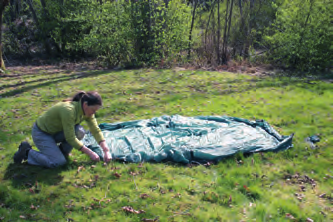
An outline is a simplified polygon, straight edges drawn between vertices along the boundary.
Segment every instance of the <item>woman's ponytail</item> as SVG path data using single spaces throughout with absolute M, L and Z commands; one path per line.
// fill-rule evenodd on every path
M 63 102 L 77 101 L 77 102 L 81 100 L 81 103 L 87 102 L 88 107 L 89 106 L 96 105 L 102 106 L 102 99 L 98 92 L 96 91 L 91 91 L 87 92 L 83 91 L 79 91 L 71 98 L 63 100 Z
M 71 101 L 80 101 L 84 96 L 86 94 L 85 91 L 80 91 L 74 95 Z
M 63 100 L 63 102 L 74 101 L 80 101 L 86 94 L 86 92 L 84 91 L 80 91 L 78 92 L 71 98 L 70 98 Z

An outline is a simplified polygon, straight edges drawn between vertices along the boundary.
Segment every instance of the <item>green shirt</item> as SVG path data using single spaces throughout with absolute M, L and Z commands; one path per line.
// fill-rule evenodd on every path
M 83 119 L 86 121 L 90 131 L 98 143 L 104 140 L 103 134 L 98 126 L 95 116 L 87 117 L 84 116 L 81 104 L 81 102 L 60 102 L 53 106 L 41 115 L 37 120 L 37 126 L 43 131 L 49 134 L 53 135 L 59 132 L 63 131 L 67 142 L 76 149 L 80 149 L 84 144 L 76 138 L 75 133 L 75 125 L 81 123 Z

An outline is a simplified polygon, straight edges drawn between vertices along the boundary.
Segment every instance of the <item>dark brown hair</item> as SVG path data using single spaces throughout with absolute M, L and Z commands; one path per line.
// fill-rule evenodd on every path
M 81 99 L 81 103 L 87 102 L 88 107 L 89 106 L 98 105 L 102 106 L 102 99 L 98 92 L 96 91 L 91 91 L 87 92 L 83 91 L 79 91 L 71 98 L 64 100 L 65 101 L 80 101 Z

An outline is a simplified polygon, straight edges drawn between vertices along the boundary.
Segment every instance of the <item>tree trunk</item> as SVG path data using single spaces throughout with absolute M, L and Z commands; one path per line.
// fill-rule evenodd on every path
M 22 5 L 22 4 L 21 0 L 17 0 L 16 10 L 16 14 L 18 18 L 21 11 Z
M 244 32 L 245 34 L 244 25 L 243 8 L 242 4 L 242 0 L 238 0 L 238 4 L 240 12 L 241 20 L 241 22 L 239 26 L 239 31 L 240 35 L 239 40 L 241 42 L 239 45 L 236 41 L 233 48 L 234 54 L 232 55 L 236 55 L 236 52 L 238 48 L 240 52 L 239 53 L 241 57 L 243 53 L 242 52 L 242 46 L 243 46 L 242 42 L 244 41 L 245 36 Z M 238 47 L 239 46 L 241 47 Z
M 243 16 L 242 5 L 242 0 L 239 0 L 239 5 L 241 18 L 241 20 Z
M 192 33 L 192 32 L 194 24 L 195 16 L 195 15 L 197 4 L 197 0 L 194 0 L 194 7 L 192 15 L 192 19 L 190 31 L 189 35 L 189 39 L 188 54 L 188 58 L 190 58 L 191 50 Z
M 12 6 L 10 10 L 11 20 L 12 21 L 14 21 L 16 19 L 16 15 L 15 10 L 16 0 L 11 0 L 10 3 L 11 7 Z
M 306 29 L 310 15 L 312 11 L 313 3 L 314 5 L 314 0 L 310 0 L 310 6 L 309 11 L 306 18 L 305 22 L 302 28 L 303 28 L 303 30 L 301 34 L 301 37 L 299 43 L 301 44 L 303 40 Z
M 0 68 L 3 70 L 7 69 L 6 68 L 3 60 L 2 53 L 2 29 L 3 17 L 3 13 L 5 9 L 5 7 L 9 4 L 9 0 L 0 0 Z
M 233 8 L 234 0 L 231 0 L 231 6 L 229 14 L 229 22 L 228 26 L 227 39 L 226 44 L 228 42 L 228 38 L 230 35 L 230 29 L 231 25 L 232 17 Z
M 209 27 L 210 20 L 213 13 L 214 13 L 214 9 L 216 1 L 215 0 L 212 4 L 211 11 L 209 15 L 209 16 L 206 26 L 204 41 L 205 50 L 207 50 L 206 46 L 207 40 L 207 34 Z
M 220 15 L 220 0 L 218 0 L 218 9 L 217 13 L 218 19 L 217 37 L 217 44 L 216 48 L 217 56 L 217 63 L 220 64 L 221 60 L 220 45 L 220 32 L 221 28 Z
M 222 63 L 225 64 L 227 63 L 228 59 L 228 52 L 227 48 L 228 44 L 228 38 L 230 34 L 230 30 L 232 17 L 233 8 L 234 0 L 228 0 L 227 3 L 225 26 L 224 33 L 224 37 L 222 51 Z M 230 5 L 230 10 L 229 7 L 229 3 Z M 228 17 L 229 15 L 229 19 Z
M 212 37 L 213 47 L 215 47 L 216 43 L 216 34 L 215 29 L 216 31 L 215 27 L 216 29 L 215 13 L 215 10 L 213 10 L 212 17 Z
M 302 47 L 303 40 L 307 25 L 310 15 L 312 11 L 313 3 L 314 5 L 314 0 L 310 0 L 310 7 L 307 15 L 303 26 L 302 27 L 303 30 L 302 31 L 300 35 L 299 44 L 297 48 L 299 52 L 300 50 L 303 46 Z M 298 56 L 295 56 L 293 62 L 295 66 L 299 61 L 300 60 Z
M 43 42 L 44 42 L 44 46 L 47 53 L 47 54 L 51 54 L 51 47 L 49 43 L 47 41 L 47 34 L 43 28 L 44 27 L 41 27 L 37 16 L 32 4 L 32 0 L 28 0 L 25 2 L 27 2 L 31 11 L 33 19 L 39 31 Z M 59 45 L 54 42 L 54 45 L 59 53 L 61 53 L 62 52 L 60 47 L 59 46 Z M 48 14 L 46 8 L 44 8 L 44 16 L 47 16 Z M 40 1 L 43 2 L 43 7 L 47 7 L 46 6 L 44 0 Z
M 3 5 L 1 5 L 0 12 L 0 55 L 1 53 L 0 60 L 0 68 L 3 70 L 7 69 L 6 68 L 3 60 L 2 53 L 2 30 L 3 14 L 4 9 Z M 0 3 L 3 4 L 3 2 Z
M 242 0 L 239 0 L 238 4 L 239 6 L 241 19 L 241 23 L 239 27 L 240 34 L 241 32 L 243 35 L 243 29 L 244 21 L 242 4 Z
M 47 34 L 45 30 L 44 31 L 44 27 L 39 27 L 39 31 L 40 30 L 42 34 L 42 38 L 44 42 L 44 46 L 47 54 L 50 55 L 51 53 L 51 47 L 47 40 Z M 45 0 L 40 0 L 41 4 L 43 8 L 43 14 L 45 21 L 49 21 L 48 14 L 48 10 L 47 12 Z
M 227 39 L 227 35 L 228 19 L 229 3 L 231 1 L 227 0 L 226 4 L 227 4 L 225 17 L 225 21 L 224 32 L 223 38 L 222 55 L 222 64 L 226 64 L 227 62 L 227 54 L 226 49 Z
M 28 0 L 25 2 L 27 2 L 31 11 L 33 19 L 37 27 L 39 27 L 39 24 L 37 16 L 32 4 L 32 0 Z
M 244 56 L 246 59 L 249 55 L 249 50 L 252 40 L 251 34 L 252 24 L 252 18 L 253 20 L 252 15 L 254 13 L 252 13 L 254 5 L 255 0 L 250 0 L 250 6 L 249 17 L 247 33 L 245 44 L 244 51 Z
M 167 9 L 168 7 L 168 5 L 170 0 L 164 0 L 165 6 Z
M 19 16 L 22 6 L 22 4 L 21 0 L 10 0 L 11 10 L 10 8 L 10 13 L 12 21 L 16 20 Z
M 59 3 L 60 3 L 59 12 L 60 15 L 63 19 L 65 16 L 63 11 L 64 5 L 64 0 L 60 0 Z

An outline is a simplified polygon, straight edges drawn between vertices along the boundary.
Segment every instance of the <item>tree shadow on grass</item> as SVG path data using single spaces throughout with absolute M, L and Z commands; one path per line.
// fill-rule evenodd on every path
M 82 72 L 78 74 L 73 75 L 66 77 L 68 76 L 62 76 L 63 78 L 45 82 L 39 83 L 41 84 L 26 86 L 25 87 L 18 89 L 16 89 L 0 94 L 0 98 L 3 97 L 9 97 L 17 95 L 23 93 L 32 89 L 35 89 L 51 85 L 56 83 L 68 81 L 75 79 L 86 78 L 91 77 L 108 74 L 110 73 L 110 69 L 109 71 L 98 71 L 86 73 Z
M 17 83 L 11 84 L 7 84 L 0 86 L 0 90 L 8 88 L 16 87 L 28 84 L 30 84 L 38 82 L 44 82 L 58 80 L 58 81 L 62 79 L 63 78 L 68 78 L 72 76 L 64 75 L 60 75 L 62 76 L 58 76 L 50 78 L 46 77 L 48 78 L 42 78 L 29 81 L 22 81 Z

